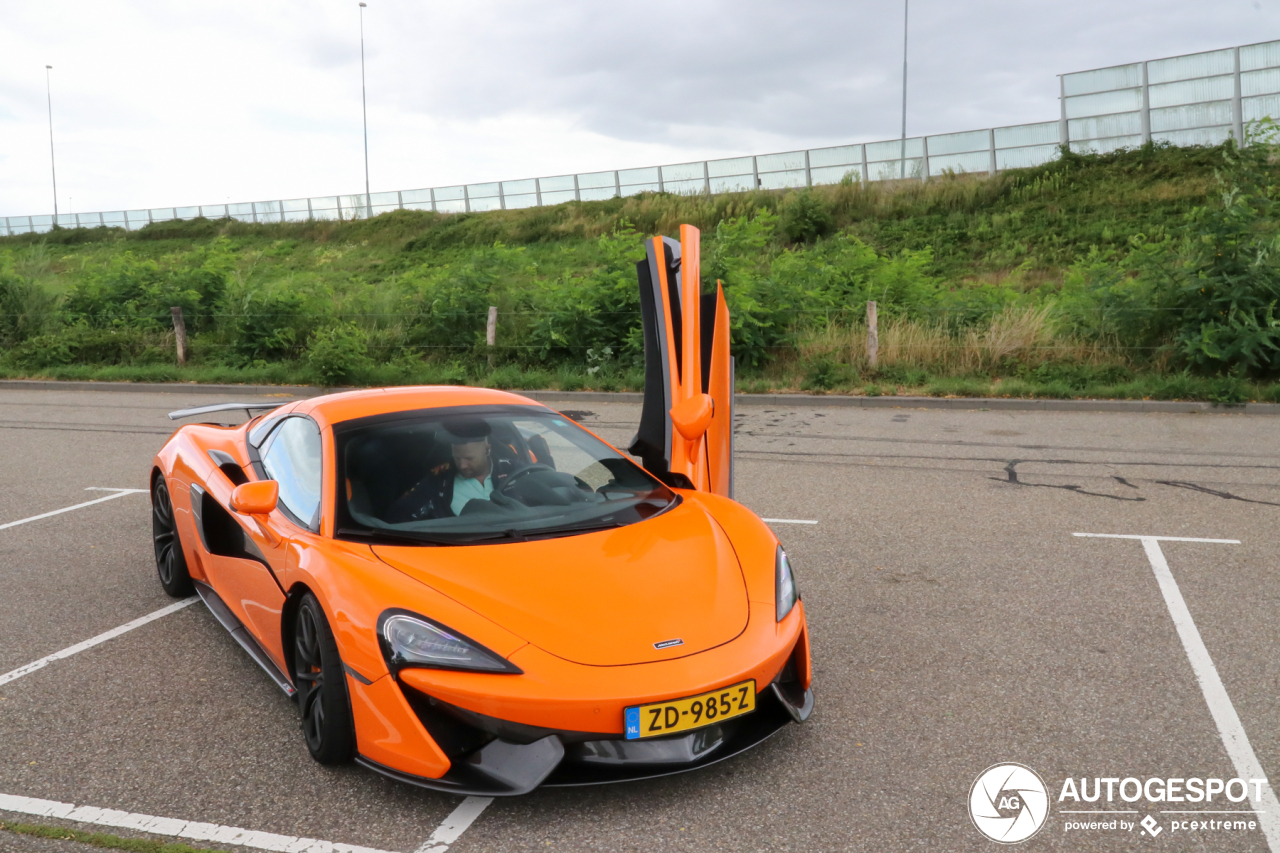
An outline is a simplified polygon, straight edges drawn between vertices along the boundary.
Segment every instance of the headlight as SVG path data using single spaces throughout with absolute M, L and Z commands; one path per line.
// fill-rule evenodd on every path
M 379 642 L 386 662 L 393 673 L 405 667 L 422 667 L 457 670 L 520 674 L 522 670 L 481 645 L 446 627 L 424 617 L 406 611 L 393 610 L 382 613 L 378 625 Z
M 799 597 L 798 592 L 792 571 L 787 555 L 779 544 L 776 554 L 776 603 L 777 621 L 780 621 L 790 613 Z

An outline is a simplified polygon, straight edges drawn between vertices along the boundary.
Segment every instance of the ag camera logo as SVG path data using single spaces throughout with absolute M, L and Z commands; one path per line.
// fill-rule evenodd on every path
M 1037 773 L 1024 765 L 1013 763 L 1000 763 L 987 768 L 974 780 L 969 797 L 969 813 L 974 826 L 990 840 L 1004 844 L 1014 844 L 1031 838 L 1042 828 L 1048 816 L 1049 800 L 1045 784 Z

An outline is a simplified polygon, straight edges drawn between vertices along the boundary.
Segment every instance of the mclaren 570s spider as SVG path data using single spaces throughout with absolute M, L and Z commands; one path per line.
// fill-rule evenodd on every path
M 684 225 L 680 241 L 653 237 L 638 264 L 647 382 L 637 437 L 625 454 L 559 412 L 514 393 L 467 387 L 400 387 L 337 393 L 274 407 L 238 426 L 191 422 L 178 429 L 155 457 L 150 478 L 155 552 L 161 583 L 171 596 L 199 595 L 216 618 L 299 708 L 306 747 L 320 763 L 356 762 L 401 781 L 448 792 L 494 796 L 522 794 L 542 785 L 584 785 L 653 777 L 699 768 L 741 752 L 812 712 L 811 667 L 805 612 L 786 553 L 767 524 L 732 499 L 733 367 L 724 292 L 700 293 L 697 230 Z M 172 413 L 173 418 L 215 414 L 227 404 Z

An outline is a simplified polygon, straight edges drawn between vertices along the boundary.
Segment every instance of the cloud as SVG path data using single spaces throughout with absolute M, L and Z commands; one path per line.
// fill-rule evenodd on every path
M 424 4 L 417 0 L 370 0 L 364 14 L 371 179 L 375 191 L 647 165 L 897 137 L 901 122 L 902 0 L 866 0 L 858 4 L 795 0 L 657 0 L 644 4 L 576 0 L 470 0 L 466 3 Z M 349 0 L 296 2 L 121 0 L 44 0 L 40 4 L 8 5 L 0 24 L 0 151 L 0 215 L 38 213 L 48 206 L 44 64 L 52 64 L 60 191 L 95 210 L 330 194 L 362 190 L 364 178 L 358 6 Z M 1059 73 L 1240 44 L 1280 31 L 1280 9 L 1246 0 L 1140 0 L 1051 4 L 998 0 L 916 0 L 911 5 L 908 133 L 938 133 L 1055 119 Z

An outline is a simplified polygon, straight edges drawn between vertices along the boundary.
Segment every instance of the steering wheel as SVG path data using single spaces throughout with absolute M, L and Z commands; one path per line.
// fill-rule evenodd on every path
M 555 469 L 548 465 L 540 463 L 530 463 L 518 469 L 507 476 L 504 482 L 497 491 L 505 495 L 512 486 L 519 480 L 531 473 L 538 471 L 554 471 Z

